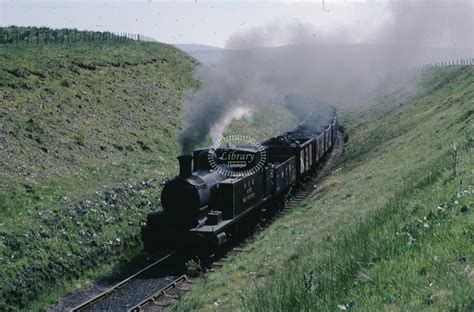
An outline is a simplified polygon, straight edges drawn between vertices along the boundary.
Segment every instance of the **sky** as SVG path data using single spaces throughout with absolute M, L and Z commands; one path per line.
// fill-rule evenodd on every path
M 0 25 L 37 26 L 46 26 L 56 28 L 73 28 L 87 30 L 138 33 L 154 38 L 159 41 L 173 44 L 180 43 L 196 43 L 224 47 L 228 39 L 232 34 L 273 23 L 299 23 L 303 25 L 311 24 L 315 28 L 327 33 L 342 27 L 349 28 L 360 37 L 350 39 L 356 43 L 364 41 L 364 34 L 387 19 L 386 0 L 325 0 L 303 1 L 299 0 L 287 1 L 228 1 L 224 0 L 216 1 L 187 0 L 173 1 L 152 0 L 144 1 L 106 1 L 94 0 L 58 1 L 0 0 Z

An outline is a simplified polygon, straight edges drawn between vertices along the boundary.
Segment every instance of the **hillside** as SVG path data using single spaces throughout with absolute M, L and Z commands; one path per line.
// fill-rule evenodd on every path
M 102 276 L 141 252 L 140 226 L 148 211 L 160 209 L 159 200 L 161 185 L 165 178 L 176 174 L 177 164 L 175 157 L 180 153 L 176 137 L 181 129 L 180 110 L 184 93 L 198 87 L 191 74 L 198 62 L 175 48 L 164 44 L 129 41 L 85 42 L 62 44 L 7 44 L 0 47 L 0 218 L 0 311 L 27 307 L 33 310 L 43 308 L 68 292 L 87 285 L 91 279 Z M 249 133 L 259 128 L 258 134 L 264 137 L 283 130 L 295 121 L 287 112 L 272 112 L 279 125 L 263 118 L 267 112 L 255 112 L 253 119 L 240 121 L 233 127 L 234 131 Z
M 416 94 L 408 96 L 404 92 L 383 96 L 366 109 L 344 108 L 341 113 L 346 140 L 344 155 L 331 175 L 316 187 L 316 192 L 293 210 L 275 221 L 271 226 L 245 245 L 245 252 L 233 255 L 221 269 L 200 281 L 172 310 L 179 311 L 187 310 L 302 311 L 332 311 L 341 310 L 378 311 L 444 310 L 469 311 L 474 307 L 473 243 L 474 217 L 474 157 L 472 151 L 474 144 L 474 67 L 451 66 L 425 72 Z
M 179 109 L 183 92 L 198 85 L 190 76 L 196 62 L 173 47 L 161 44 L 131 42 L 88 43 L 61 45 L 4 45 L 0 52 L 0 105 L 1 133 L 0 170 L 1 266 L 0 309 L 23 307 L 31 301 L 37 300 L 47 286 L 83 276 L 86 271 L 107 262 L 112 263 L 123 257 L 122 252 L 138 245 L 139 224 L 148 210 L 156 207 L 161 180 L 174 169 L 174 160 L 168 156 L 177 154 L 175 137 L 180 128 Z

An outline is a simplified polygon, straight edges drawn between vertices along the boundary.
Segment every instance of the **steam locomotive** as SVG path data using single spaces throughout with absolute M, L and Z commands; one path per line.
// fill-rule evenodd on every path
M 209 254 L 220 247 L 232 244 L 244 238 L 257 223 L 268 218 L 274 213 L 284 207 L 287 196 L 312 173 L 316 171 L 317 166 L 332 147 L 336 138 L 338 126 L 338 119 L 335 109 L 331 109 L 329 118 L 314 114 L 309 117 L 295 129 L 267 140 L 261 144 L 233 144 L 229 143 L 194 151 L 192 155 L 182 155 L 177 157 L 179 162 L 179 174 L 165 183 L 161 196 L 162 211 L 152 212 L 147 215 L 147 221 L 141 233 L 145 251 L 174 250 L 194 255 Z

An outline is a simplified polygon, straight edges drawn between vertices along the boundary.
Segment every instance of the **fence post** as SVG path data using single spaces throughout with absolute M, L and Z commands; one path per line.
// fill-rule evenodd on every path
M 458 160 L 458 153 L 456 143 L 453 143 L 453 174 L 455 178 L 457 176 Z

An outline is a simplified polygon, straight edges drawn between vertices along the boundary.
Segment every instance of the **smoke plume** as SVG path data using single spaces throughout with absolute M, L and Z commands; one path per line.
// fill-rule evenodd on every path
M 302 117 L 324 105 L 357 105 L 366 100 L 368 95 L 379 86 L 390 73 L 405 71 L 429 62 L 451 60 L 461 57 L 472 57 L 474 45 L 472 36 L 474 15 L 472 1 L 412 1 L 391 2 L 387 7 L 390 15 L 383 25 L 363 33 L 353 33 L 350 28 L 339 27 L 328 32 L 297 22 L 290 24 L 275 23 L 232 35 L 227 42 L 227 49 L 215 64 L 202 64 L 193 74 L 201 83 L 200 89 L 188 95 L 183 111 L 184 129 L 179 138 L 184 153 L 188 153 L 208 135 L 213 127 L 219 130 L 212 135 L 219 137 L 235 115 L 236 109 L 243 106 L 253 111 L 261 106 L 276 106 L 285 107 L 296 115 Z M 308 99 L 303 101 L 294 101 L 295 97 Z
M 233 120 L 239 120 L 243 118 L 247 118 L 251 117 L 251 112 L 250 108 L 238 106 L 229 113 L 221 120 L 211 128 L 209 133 L 213 143 L 219 142 L 222 138 L 223 134 L 225 130 Z

